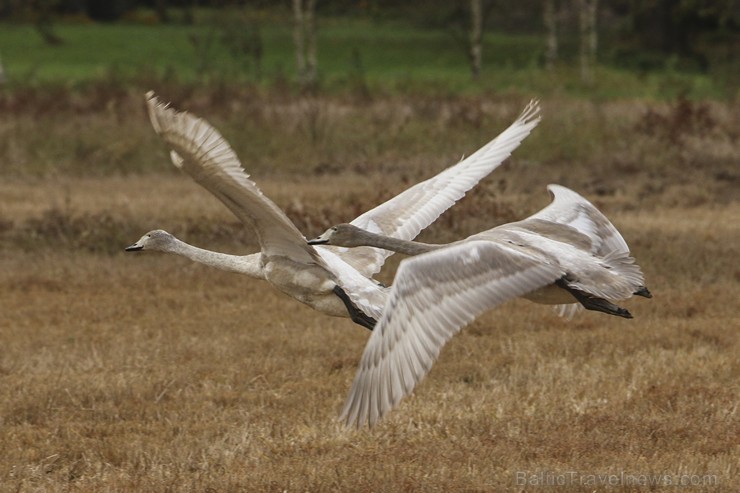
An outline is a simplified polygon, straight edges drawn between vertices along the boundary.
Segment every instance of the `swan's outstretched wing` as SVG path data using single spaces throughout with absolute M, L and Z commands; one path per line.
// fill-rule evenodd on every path
M 395 407 L 427 374 L 445 343 L 464 326 L 481 314 L 506 301 L 552 283 L 562 275 L 559 266 L 532 257 L 507 245 L 484 241 L 471 241 L 454 245 L 404 260 L 398 269 L 388 302 L 366 346 L 341 417 L 348 425 L 373 425 L 386 413 Z
M 411 241 L 425 228 L 435 221 L 442 213 L 452 206 L 483 178 L 489 174 L 503 162 L 540 121 L 538 103 L 532 100 L 514 123 L 493 140 L 464 160 L 429 179 L 419 183 L 384 203 L 354 219 L 351 224 L 371 232 Z M 386 258 L 394 252 L 370 247 L 358 247 L 350 250 L 331 246 L 344 260 L 369 278 L 380 270 Z
M 209 123 L 186 112 L 178 112 L 162 102 L 150 91 L 146 96 L 149 115 L 155 131 L 171 148 L 171 157 L 174 164 L 187 173 L 198 183 L 224 203 L 240 220 L 254 229 L 258 237 L 263 255 L 283 255 L 302 263 L 315 263 L 320 260 L 313 248 L 306 244 L 305 238 L 279 207 L 263 194 L 242 167 L 239 159 L 226 140 Z
M 540 219 L 570 226 L 588 237 L 591 241 L 591 252 L 599 256 L 618 253 L 629 253 L 629 248 L 622 236 L 605 215 L 586 199 L 579 194 L 561 185 L 551 184 L 547 188 L 553 197 L 553 201 L 545 208 L 521 222 L 523 223 L 531 219 Z

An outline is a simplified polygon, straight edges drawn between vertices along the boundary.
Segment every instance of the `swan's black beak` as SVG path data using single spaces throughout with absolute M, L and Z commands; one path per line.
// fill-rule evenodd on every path
M 320 237 L 312 240 L 308 240 L 307 243 L 310 245 L 321 245 L 329 243 L 327 242 L 329 241 Z
M 140 251 L 143 250 L 143 247 L 139 245 L 135 244 L 134 244 L 125 248 L 125 251 L 128 252 Z

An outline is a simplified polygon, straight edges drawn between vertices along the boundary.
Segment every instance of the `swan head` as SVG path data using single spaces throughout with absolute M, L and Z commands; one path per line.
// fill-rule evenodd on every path
M 347 223 L 343 223 L 332 227 L 316 238 L 307 242 L 311 245 L 329 245 L 347 247 L 353 247 L 366 245 L 361 241 L 367 232 L 362 229 Z
M 125 248 L 125 251 L 131 252 L 147 250 L 158 251 L 170 251 L 175 241 L 175 237 L 171 234 L 163 230 L 154 230 L 145 234 L 137 241 L 133 244 Z

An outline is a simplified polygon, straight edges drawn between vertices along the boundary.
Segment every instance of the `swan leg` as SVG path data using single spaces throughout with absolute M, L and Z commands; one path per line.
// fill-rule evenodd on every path
M 564 278 L 562 278 L 555 282 L 560 287 L 566 290 L 573 295 L 576 299 L 585 309 L 597 311 L 626 318 L 633 318 L 630 312 L 626 309 L 620 307 L 604 299 L 591 296 L 584 292 L 569 286 Z
M 633 293 L 634 295 L 641 296 L 647 298 L 652 298 L 652 294 L 651 293 L 646 286 L 642 286 L 638 288 L 638 290 Z
M 372 331 L 376 325 L 377 321 L 357 308 L 344 291 L 339 285 L 335 285 L 333 292 L 342 300 L 346 307 L 352 321 Z

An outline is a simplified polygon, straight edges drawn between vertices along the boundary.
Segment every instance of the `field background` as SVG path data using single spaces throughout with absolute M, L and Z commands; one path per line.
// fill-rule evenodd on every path
M 13 76 L 0 90 L 0 455 L 0 491 L 684 491 L 737 492 L 740 468 L 738 300 L 740 296 L 739 108 L 733 83 L 716 76 L 659 72 L 643 75 L 601 66 L 596 85 L 585 88 L 568 68 L 547 75 L 523 48 L 507 63 L 503 47 L 537 43 L 529 37 L 489 36 L 492 67 L 477 84 L 463 78 L 464 58 L 429 55 L 447 47 L 442 33 L 354 22 L 326 22 L 320 53 L 325 77 L 318 91 L 301 91 L 290 83 L 289 30 L 276 27 L 264 35 L 277 45 L 263 80 L 232 70 L 226 58 L 199 75 L 183 28 L 133 25 L 59 25 L 66 44 L 53 57 L 26 25 L 2 26 L 0 41 L 5 71 Z M 178 107 L 205 117 L 225 134 L 256 181 L 310 238 L 339 221 L 346 221 L 473 152 L 507 126 L 533 96 L 541 99 L 543 122 L 506 163 L 424 233 L 424 241 L 449 241 L 532 213 L 548 203 L 547 183 L 561 183 L 589 197 L 619 227 L 644 271 L 654 298 L 627 301 L 633 321 L 584 312 L 571 321 L 558 318 L 549 308 L 517 300 L 479 318 L 450 342 L 425 382 L 375 430 L 349 431 L 335 422 L 368 334 L 347 320 L 323 316 L 258 282 L 158 254 L 126 254 L 121 250 L 150 229 L 163 228 L 196 245 L 216 250 L 249 253 L 257 249 L 251 236 L 218 201 L 174 170 L 145 116 L 143 93 L 151 88 Z M 532 482 L 572 472 L 582 479 L 571 486 L 517 484 L 518 472 Z M 363 43 L 362 72 L 352 68 L 349 46 L 372 34 L 375 43 Z M 589 475 L 635 475 L 613 487 L 588 483 Z M 684 486 L 639 485 L 640 475 L 666 475 Z M 380 277 L 390 283 L 399 258 L 394 257 Z M 394 56 L 379 57 L 394 45 L 400 47 Z

